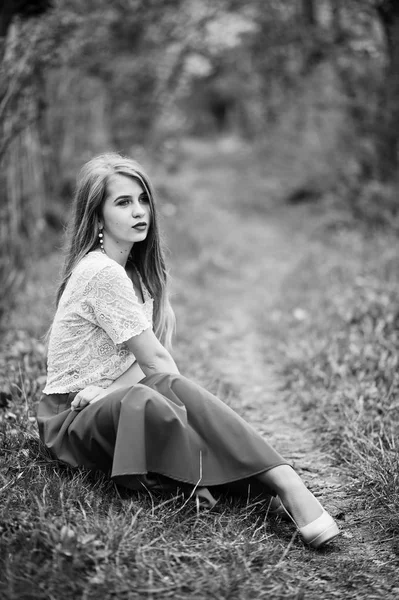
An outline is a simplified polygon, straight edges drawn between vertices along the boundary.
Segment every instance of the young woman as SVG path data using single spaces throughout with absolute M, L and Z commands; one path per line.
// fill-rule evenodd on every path
M 168 299 L 167 277 L 159 233 L 156 207 L 152 187 L 141 166 L 134 161 L 116 154 L 106 154 L 89 161 L 81 170 L 74 201 L 64 271 L 57 297 L 57 309 L 50 335 L 48 357 L 48 379 L 38 408 L 38 424 L 42 440 L 57 458 L 74 466 L 81 466 L 106 472 L 119 484 L 132 489 L 181 486 L 212 506 L 215 501 L 208 487 L 251 481 L 263 487 L 265 494 L 278 495 L 280 507 L 292 518 L 305 542 L 316 548 L 334 538 L 339 532 L 337 525 L 285 460 L 241 417 L 213 395 L 181 375 L 169 351 L 174 325 L 174 315 Z

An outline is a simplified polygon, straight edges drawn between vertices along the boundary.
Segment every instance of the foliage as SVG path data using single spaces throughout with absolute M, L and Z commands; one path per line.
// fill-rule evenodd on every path
M 0 159 L 1 171 L 0 214 L 1 248 L 0 271 L 0 319 L 6 316 L 16 294 L 20 291 L 24 271 L 28 267 L 30 257 L 34 256 L 45 228 L 46 197 L 54 190 L 49 179 L 51 151 L 44 115 L 45 71 L 59 64 L 62 56 L 62 42 L 67 39 L 76 24 L 73 19 L 58 20 L 53 12 L 42 14 L 48 3 L 33 4 L 28 2 L 19 2 L 16 8 L 17 17 L 9 28 L 0 65 Z M 52 37 L 47 36 L 50 29 Z
M 256 143 L 288 126 L 300 137 L 314 139 L 327 164 L 332 154 L 342 154 L 340 169 L 331 168 L 329 178 L 312 169 L 313 153 L 307 157 L 309 180 L 298 182 L 298 187 L 316 188 L 309 194 L 321 196 L 334 190 L 358 217 L 368 216 L 368 205 L 389 195 L 375 185 L 381 173 L 379 153 L 388 151 L 382 142 L 381 112 L 389 81 L 385 75 L 391 63 L 382 19 L 376 2 L 298 1 L 278 0 L 268 3 L 267 11 L 260 0 L 243 3 L 232 0 L 198 2 L 194 0 L 121 0 L 111 3 L 101 0 L 72 0 L 34 3 L 22 1 L 14 2 L 15 16 L 8 29 L 0 64 L 0 139 L 2 227 L 9 231 L 7 264 L 15 271 L 16 240 L 28 243 L 33 252 L 50 224 L 61 230 L 77 169 L 90 155 L 114 148 L 141 158 L 146 153 L 176 170 L 182 157 L 178 149 L 183 136 L 235 133 Z M 327 133 L 323 123 L 330 118 L 334 125 Z M 329 184 L 333 178 L 343 183 L 339 189 Z M 387 221 L 393 202 L 385 202 Z M 298 196 L 298 190 L 292 189 L 289 197 Z

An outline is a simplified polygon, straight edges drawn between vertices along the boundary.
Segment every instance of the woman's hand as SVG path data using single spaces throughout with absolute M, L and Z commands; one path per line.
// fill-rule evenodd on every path
M 106 394 L 106 390 L 98 386 L 90 385 L 78 392 L 74 399 L 71 403 L 71 410 L 77 411 L 81 410 L 89 404 L 93 403 L 99 400 Z

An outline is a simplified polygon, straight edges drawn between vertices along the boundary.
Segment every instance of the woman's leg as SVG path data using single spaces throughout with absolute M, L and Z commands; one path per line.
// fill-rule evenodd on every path
M 198 477 L 193 476 L 193 481 L 200 481 L 205 486 L 216 485 L 250 477 L 252 470 L 261 474 L 255 476 L 268 490 L 278 494 L 284 506 L 294 519 L 298 527 L 302 528 L 318 519 L 324 513 L 320 503 L 307 488 L 299 476 L 273 448 L 238 415 L 213 395 L 181 375 L 158 374 L 144 379 L 134 389 L 136 397 L 139 389 L 143 392 L 145 387 L 150 387 L 169 408 L 182 413 L 182 426 L 185 432 L 184 439 L 187 443 L 187 457 L 191 455 L 190 470 L 199 468 Z M 161 406 L 158 401 L 154 414 L 162 417 Z M 164 423 L 161 418 L 160 424 L 154 423 L 155 430 L 160 426 L 160 431 L 164 431 Z M 137 407 L 137 397 L 132 404 Z M 161 472 L 167 474 L 166 466 Z M 191 463 L 198 458 L 200 462 Z M 180 478 L 187 481 L 187 476 Z
M 299 527 L 305 526 L 321 516 L 323 510 L 319 502 L 312 493 L 306 486 L 298 474 L 289 465 L 282 465 L 273 468 L 257 476 L 257 479 L 268 488 L 273 490 L 280 498 L 284 506 L 292 516 Z

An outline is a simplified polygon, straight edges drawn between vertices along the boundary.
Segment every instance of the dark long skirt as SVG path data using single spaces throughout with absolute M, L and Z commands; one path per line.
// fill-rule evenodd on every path
M 87 406 L 79 412 L 71 410 L 69 405 L 77 393 L 42 395 L 37 417 L 41 439 L 56 458 L 73 466 L 82 466 L 107 473 L 118 483 L 132 489 L 141 489 L 147 475 L 156 474 L 178 482 L 202 487 L 217 486 L 247 480 L 274 467 L 288 463 L 244 420 L 215 396 L 183 376 L 160 373 L 145 378 L 136 385 L 111 392 L 100 400 Z

